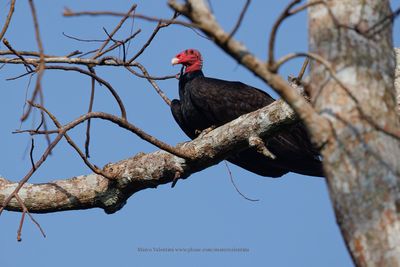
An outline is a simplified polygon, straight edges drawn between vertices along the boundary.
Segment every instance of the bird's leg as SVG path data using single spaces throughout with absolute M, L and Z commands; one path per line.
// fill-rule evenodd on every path
M 211 125 L 211 126 L 203 130 L 195 130 L 195 135 L 196 133 L 197 137 L 201 137 L 200 138 L 207 134 L 216 128 L 218 128 L 214 125 Z

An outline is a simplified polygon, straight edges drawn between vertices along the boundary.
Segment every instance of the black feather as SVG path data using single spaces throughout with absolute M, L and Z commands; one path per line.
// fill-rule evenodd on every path
M 220 126 L 244 114 L 254 111 L 270 104 L 276 101 L 269 95 L 263 91 L 239 82 L 234 82 L 204 77 L 202 70 L 181 74 L 179 82 L 179 94 L 180 100 L 173 100 L 171 106 L 172 113 L 176 121 L 184 132 L 192 139 L 196 137 L 198 132 L 213 126 Z M 323 176 L 322 166 L 319 155 L 310 142 L 306 130 L 300 122 L 280 132 L 275 136 L 264 141 L 268 149 L 275 155 L 277 159 L 271 159 L 251 148 L 247 149 L 229 157 L 227 160 L 245 169 L 263 176 L 279 177 L 289 172 L 294 172 L 314 176 Z

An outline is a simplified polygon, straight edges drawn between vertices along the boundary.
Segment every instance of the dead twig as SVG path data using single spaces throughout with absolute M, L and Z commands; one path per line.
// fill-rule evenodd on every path
M 46 66 L 46 69 L 53 70 L 54 70 L 75 71 L 89 76 L 93 78 L 98 82 L 104 85 L 110 92 L 113 96 L 116 101 L 117 102 L 121 112 L 121 117 L 126 120 L 127 116 L 126 114 L 126 110 L 122 101 L 122 100 L 114 88 L 105 80 L 101 78 L 97 75 L 89 71 L 87 71 L 77 67 L 61 66 L 57 66 L 51 65 L 53 66 Z
M 40 53 L 32 51 L 18 51 L 17 53 L 22 56 L 31 56 L 40 57 Z M 0 50 L 0 55 L 15 55 L 15 53 L 13 51 L 9 50 Z M 54 56 L 44 54 L 45 58 L 48 57 L 52 57 Z
M 253 199 L 246 196 L 239 190 L 233 178 L 233 176 L 228 164 L 226 163 L 228 162 L 224 161 L 226 168 L 227 168 L 230 179 L 231 182 L 238 194 L 244 198 L 245 199 L 252 202 L 256 202 L 260 200 L 258 199 Z
M 84 16 L 113 16 L 122 17 L 126 15 L 126 13 L 119 12 L 105 11 L 85 11 L 75 12 L 68 8 L 64 8 L 63 16 L 67 17 Z M 135 14 L 131 14 L 130 17 L 135 18 L 142 19 L 151 22 L 158 22 L 171 24 L 184 26 L 190 28 L 195 28 L 196 26 L 195 24 L 187 22 L 177 20 L 173 19 L 166 19 L 155 17 L 145 15 L 136 13 Z
M 85 39 L 79 38 L 69 35 L 64 32 L 62 32 L 62 35 L 70 39 L 75 40 L 81 42 L 103 42 L 107 41 L 103 39 L 99 40 L 101 39 Z
M 30 170 L 18 183 L 18 184 L 11 194 L 4 200 L 0 208 L 0 216 L 4 209 L 9 203 L 14 196 L 15 198 L 17 194 L 22 187 L 30 178 L 35 172 L 43 163 L 47 158 L 50 154 L 52 150 L 58 143 L 61 139 L 63 135 L 62 134 L 58 134 L 56 138 L 52 141 L 40 158 L 34 165 Z
M 93 59 L 95 59 L 101 56 L 101 53 L 102 51 L 107 45 L 111 39 L 122 26 L 125 21 L 130 17 L 130 15 L 132 12 L 137 6 L 137 4 L 133 4 L 129 10 L 110 34 L 108 37 L 97 51 L 95 55 L 94 54 Z
M 170 25 L 173 22 L 163 22 L 159 21 L 156 27 L 153 31 L 149 38 L 139 51 L 130 59 L 128 60 L 128 64 L 131 63 L 140 56 L 151 43 L 159 31 L 161 29 Z M 178 15 L 178 14 L 179 13 L 175 12 L 171 19 L 171 21 L 174 21 Z
M 8 28 L 11 21 L 11 19 L 13 15 L 15 7 L 15 4 L 16 0 L 11 0 L 10 7 L 5 23 L 0 33 L 0 40 L 3 39 L 4 36 Z
M 171 105 L 171 101 L 159 87 L 155 81 L 149 75 L 146 69 L 141 64 L 137 63 L 137 67 L 142 71 L 143 75 L 143 77 L 147 79 L 148 81 L 153 87 L 160 96 L 169 107 Z M 127 66 L 126 69 L 135 75 L 137 75 L 137 74 L 132 68 Z
M 110 114 L 102 112 L 91 112 L 83 115 L 71 122 L 63 126 L 59 130 L 59 135 L 62 135 L 75 127 L 91 118 L 97 118 L 109 121 L 133 133 L 142 139 L 154 145 L 159 148 L 179 157 L 189 160 L 192 158 L 191 154 L 178 148 L 173 147 L 167 144 L 148 134 L 139 128 L 134 125 L 130 123 L 126 120 Z M 50 116 L 51 112 L 47 113 L 45 108 L 37 104 L 31 103 L 30 104 L 37 108 L 42 109 Z M 51 119 L 56 120 L 54 116 L 51 117 Z M 59 138 L 58 135 L 55 140 Z
M 64 130 L 63 127 L 52 113 L 50 113 L 47 109 L 40 105 L 29 103 L 31 104 L 35 107 L 46 113 L 50 118 L 56 126 L 58 128 L 59 134 L 62 134 L 67 141 L 75 150 L 79 155 L 87 166 L 94 172 L 97 174 L 104 176 L 104 177 L 109 179 L 113 179 L 113 177 L 99 168 L 95 165 L 91 164 L 87 158 L 88 158 L 79 148 L 73 141 L 69 136 L 67 133 L 67 130 Z M 88 121 L 90 120 L 89 118 Z
M 20 222 L 19 227 L 17 233 L 17 240 L 18 242 L 22 241 L 22 237 L 21 239 L 22 234 L 22 230 L 25 217 L 26 214 L 29 214 L 28 215 L 32 221 L 38 228 L 44 238 L 46 237 L 46 235 L 44 231 L 40 225 L 34 218 L 30 213 L 23 201 L 19 196 L 18 194 L 15 194 L 15 197 L 17 201 L 20 205 L 22 209 L 22 213 Z
M 232 38 L 239 28 L 241 24 L 249 6 L 251 2 L 251 0 L 246 0 L 246 2 L 242 9 L 242 10 L 236 23 L 229 35 L 228 38 L 228 39 Z
M 269 39 L 268 52 L 268 67 L 272 72 L 276 72 L 276 70 L 274 67 L 275 60 L 274 57 L 275 43 L 277 32 L 280 26 L 285 19 L 292 15 L 294 15 L 290 13 L 291 8 L 302 1 L 300 0 L 292 0 L 283 11 L 275 22 L 272 28 Z
M 319 55 L 312 53 L 301 52 L 299 53 L 292 53 L 285 56 L 278 60 L 276 64 L 277 70 L 283 64 L 288 61 L 295 58 L 302 57 L 307 57 L 319 63 L 324 66 L 331 76 L 338 84 L 349 96 L 356 104 L 355 106 L 360 114 L 360 116 L 364 119 L 372 126 L 376 129 L 396 139 L 400 139 L 400 130 L 392 127 L 391 125 L 380 125 L 369 115 L 363 110 L 358 100 L 351 91 L 340 79 L 337 75 L 336 72 L 330 63 Z
M 35 101 L 36 98 L 40 90 L 41 91 L 42 90 L 41 86 L 41 82 L 43 75 L 45 67 L 44 56 L 44 51 L 43 46 L 40 35 L 39 26 L 38 22 L 36 9 L 33 0 L 29 0 L 29 5 L 31 10 L 35 32 L 36 41 L 38 46 L 39 52 L 39 64 L 38 64 L 36 69 L 37 75 L 35 88 L 32 94 L 31 101 Z M 21 121 L 25 121 L 28 117 L 31 111 L 31 107 L 29 106 L 26 112 L 22 115 L 21 120 Z
M 397 9 L 390 14 L 379 21 L 374 25 L 367 30 L 362 33 L 366 35 L 366 36 L 370 38 L 376 34 L 381 30 L 385 28 L 389 22 L 393 22 L 393 21 L 396 17 L 400 15 L 400 7 L 397 8 Z
M 11 53 L 17 56 L 22 62 L 28 71 L 32 72 L 33 70 L 31 66 L 28 64 L 31 64 L 35 66 L 39 65 L 38 64 L 37 62 L 32 63 L 28 63 L 25 59 L 19 52 L 14 49 L 6 38 L 4 38 L 3 41 L 4 45 L 9 49 Z M 8 62 L 3 62 L 6 63 Z M 39 55 L 40 57 L 40 54 Z
M 91 120 L 89 119 L 88 118 L 86 131 L 85 150 L 85 154 L 86 158 L 89 158 L 90 156 L 89 152 L 90 138 L 90 132 Z M 91 91 L 89 103 L 88 112 L 92 112 L 94 100 L 95 90 L 95 80 L 92 76 L 91 81 Z M 89 67 L 89 71 L 95 75 L 95 71 L 94 69 Z
M 130 41 L 138 35 L 141 31 L 141 29 L 138 29 L 138 30 L 127 38 L 121 41 L 115 41 L 115 43 L 107 49 L 103 51 L 99 54 L 99 56 L 103 56 L 103 55 L 108 53 L 116 49 L 117 48 L 122 45 L 124 48 L 123 49 L 124 53 L 123 62 L 125 62 L 125 44 Z M 111 40 L 113 40 L 112 37 Z

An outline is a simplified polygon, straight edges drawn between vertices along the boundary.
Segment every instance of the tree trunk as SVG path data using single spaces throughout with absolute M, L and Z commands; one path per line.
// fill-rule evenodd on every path
M 399 118 L 396 112 L 396 96 L 394 86 L 394 78 L 395 60 L 392 42 L 392 25 L 390 20 L 381 21 L 391 14 L 389 1 L 357 0 L 343 0 L 341 1 L 325 1 L 326 5 L 315 5 L 309 11 L 309 51 L 318 54 L 330 62 L 338 78 L 344 86 L 335 81 L 323 65 L 314 62 L 311 67 L 311 82 L 310 94 L 316 110 L 330 121 L 332 133 L 330 138 L 321 151 L 324 158 L 324 166 L 328 180 L 330 195 L 335 209 L 337 220 L 356 266 L 400 266 L 400 194 L 399 190 L 400 166 L 400 141 L 386 132 L 388 128 L 399 129 Z M 371 28 L 378 23 L 377 27 Z

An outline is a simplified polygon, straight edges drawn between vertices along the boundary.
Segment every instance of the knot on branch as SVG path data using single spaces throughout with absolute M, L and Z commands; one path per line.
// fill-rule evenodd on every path
M 110 183 L 110 189 L 106 191 L 98 195 L 98 196 L 95 202 L 96 202 L 96 206 L 100 207 L 101 208 L 108 214 L 112 214 L 116 212 L 122 208 L 126 203 L 127 198 L 125 194 L 122 191 L 115 187 L 115 183 Z
M 250 136 L 248 140 L 250 146 L 256 148 L 257 152 L 258 152 L 269 158 L 274 159 L 277 157 L 270 151 L 269 151 L 264 142 L 260 137 L 256 136 Z

